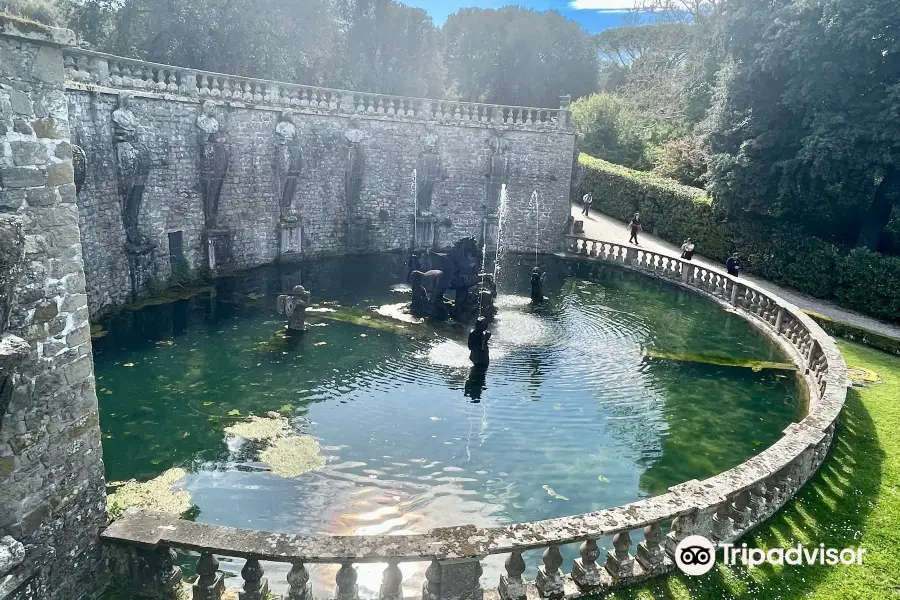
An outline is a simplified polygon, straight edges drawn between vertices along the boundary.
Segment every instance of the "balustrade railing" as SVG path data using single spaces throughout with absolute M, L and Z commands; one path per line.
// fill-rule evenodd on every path
M 157 513 L 129 511 L 103 531 L 103 539 L 132 548 L 134 555 L 132 573 L 135 581 L 159 581 L 162 590 L 178 575 L 171 559 L 173 548 L 198 553 L 193 599 L 221 599 L 223 585 L 216 555 L 244 558 L 242 599 L 264 598 L 269 589 L 260 560 L 290 564 L 287 600 L 310 600 L 315 597 L 359 600 L 358 563 L 386 563 L 378 596 L 379 600 L 400 600 L 403 583 L 399 562 L 428 562 L 421 594 L 424 600 L 481 598 L 482 560 L 491 555 L 505 555 L 504 574 L 491 583 L 502 600 L 525 600 L 531 584 L 542 599 L 555 600 L 596 594 L 672 571 L 677 543 L 691 535 L 702 535 L 715 542 L 732 542 L 779 510 L 815 472 L 826 457 L 846 395 L 847 369 L 833 341 L 813 321 L 794 306 L 749 283 L 675 257 L 620 244 L 570 236 L 565 254 L 574 258 L 607 262 L 661 277 L 710 296 L 748 318 L 788 349 L 808 385 L 810 399 L 807 417 L 788 427 L 776 443 L 733 469 L 703 480 L 692 480 L 672 487 L 667 493 L 622 506 L 564 518 L 487 528 L 465 526 L 436 529 L 420 535 L 374 536 L 297 536 L 200 524 Z M 341 564 L 332 586 L 313 591 L 308 566 L 320 563 Z M 542 549 L 541 564 L 533 581 L 527 580 L 523 553 Z M 579 557 L 567 566 L 560 547 L 577 543 Z
M 417 98 L 342 90 L 214 73 L 149 62 L 78 49 L 65 49 L 64 63 L 67 85 L 72 88 L 95 86 L 134 91 L 178 95 L 200 100 L 205 99 L 293 109 L 302 112 L 372 115 L 396 118 L 430 120 L 445 123 L 503 126 L 530 129 L 571 131 L 569 96 L 562 96 L 559 108 L 518 107 L 458 101 Z

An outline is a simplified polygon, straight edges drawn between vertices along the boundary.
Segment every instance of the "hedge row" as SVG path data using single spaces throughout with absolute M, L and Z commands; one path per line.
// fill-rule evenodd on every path
M 679 246 L 685 238 L 691 237 L 699 254 L 723 262 L 734 252 L 740 252 L 745 270 L 773 282 L 819 298 L 829 299 L 844 307 L 884 320 L 900 321 L 900 257 L 888 256 L 862 249 L 846 250 L 819 239 L 802 234 L 799 229 L 781 223 L 749 220 L 723 221 L 715 216 L 710 200 L 701 189 L 689 187 L 651 173 L 636 171 L 582 154 L 579 160 L 585 171 L 574 197 L 580 199 L 586 192 L 592 192 L 594 209 L 627 223 L 635 212 L 640 212 L 645 230 Z

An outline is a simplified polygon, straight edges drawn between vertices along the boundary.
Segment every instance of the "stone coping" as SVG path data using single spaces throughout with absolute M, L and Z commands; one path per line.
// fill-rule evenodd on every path
M 0 36 L 8 36 L 34 42 L 39 44 L 61 46 L 73 46 L 76 42 L 76 37 L 73 31 L 64 28 L 54 27 L 0 13 Z
M 569 96 L 561 96 L 559 108 L 514 106 L 444 99 L 434 99 L 346 90 L 232 75 L 162 64 L 70 47 L 64 54 L 67 88 L 117 94 L 119 90 L 129 90 L 137 95 L 198 102 L 209 99 L 239 105 L 248 105 L 319 113 L 358 114 L 472 125 L 572 132 Z
M 736 467 L 701 481 L 693 480 L 674 486 L 667 493 L 621 506 L 574 516 L 486 528 L 463 526 L 434 529 L 419 535 L 358 536 L 292 535 L 193 523 L 173 516 L 132 509 L 101 533 L 104 540 L 147 548 L 169 547 L 260 560 L 299 563 L 401 562 L 434 560 L 449 562 L 592 540 L 628 532 L 686 518 L 697 522 L 697 515 L 721 515 L 720 524 L 740 515 L 738 498 L 758 500 L 759 507 L 753 519 L 738 518 L 716 539 L 736 539 L 774 513 L 811 477 L 823 460 L 833 438 L 836 422 L 845 400 L 848 381 L 846 365 L 834 342 L 816 323 L 796 307 L 741 279 L 661 253 L 580 237 L 567 237 L 568 249 L 564 257 L 619 266 L 661 277 L 710 297 L 741 314 L 786 348 L 804 376 L 811 397 L 807 417 L 785 429 L 782 439 Z M 672 570 L 671 562 L 664 562 L 652 575 Z M 672 535 L 684 536 L 684 527 L 673 524 Z M 620 585 L 639 579 L 631 576 L 618 580 Z M 743 310 L 743 303 L 755 308 Z

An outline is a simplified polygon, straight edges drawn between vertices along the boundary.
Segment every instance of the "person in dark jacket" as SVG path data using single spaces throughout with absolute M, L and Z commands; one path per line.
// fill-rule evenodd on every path
M 629 224 L 631 234 L 629 240 L 630 243 L 634 243 L 635 245 L 639 245 L 637 234 L 642 231 L 642 226 L 640 222 L 640 213 L 635 213 L 633 218 Z
M 740 258 L 738 253 L 734 253 L 726 262 L 726 268 L 729 275 L 736 277 L 738 277 L 740 271 L 742 267 L 740 262 Z
M 682 253 L 680 258 L 690 261 L 694 253 L 695 247 L 694 243 L 692 242 L 691 238 L 687 238 L 681 247 Z

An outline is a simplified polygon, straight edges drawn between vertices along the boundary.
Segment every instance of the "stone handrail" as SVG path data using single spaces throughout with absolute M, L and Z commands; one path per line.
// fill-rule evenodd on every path
M 129 546 L 150 580 L 173 581 L 173 548 L 200 552 L 193 598 L 219 598 L 209 593 L 222 586 L 216 554 L 245 558 L 244 591 L 265 588 L 261 560 L 293 564 L 287 577 L 290 600 L 312 600 L 307 563 L 341 563 L 332 596 L 317 595 L 345 600 L 358 599 L 354 563 L 386 562 L 379 600 L 401 598 L 400 562 L 430 562 L 421 596 L 427 600 L 481 598 L 481 560 L 488 555 L 508 555 L 497 589 L 502 600 L 526 600 L 524 551 L 545 548 L 534 585 L 540 598 L 555 599 L 594 595 L 674 570 L 673 554 L 678 542 L 690 535 L 702 535 L 714 541 L 730 542 L 750 531 L 782 507 L 819 468 L 832 442 L 838 418 L 846 398 L 847 368 L 833 340 L 798 308 L 752 284 L 672 256 L 624 245 L 579 237 L 568 237 L 565 257 L 611 264 L 656 276 L 701 293 L 741 314 L 776 342 L 789 354 L 804 376 L 809 394 L 808 413 L 800 422 L 789 425 L 776 443 L 738 466 L 702 481 L 693 480 L 674 486 L 667 493 L 622 506 L 563 518 L 485 528 L 464 526 L 434 529 L 424 534 L 388 536 L 298 536 L 193 523 L 168 515 L 130 510 L 102 533 L 105 540 Z M 566 575 L 560 545 L 580 543 L 580 556 Z M 601 564 L 598 540 L 611 536 L 611 546 Z M 640 532 L 643 538 L 634 550 L 631 535 Z
M 209 99 L 226 102 L 292 109 L 298 112 L 313 113 L 359 114 L 394 118 L 424 120 L 452 124 L 465 124 L 498 127 L 503 126 L 526 129 L 571 131 L 570 96 L 562 96 L 557 109 L 499 105 L 449 100 L 419 98 L 344 90 L 229 75 L 155 63 L 74 48 L 64 50 L 66 85 L 71 89 L 91 89 L 96 87 L 175 95 L 197 100 Z

